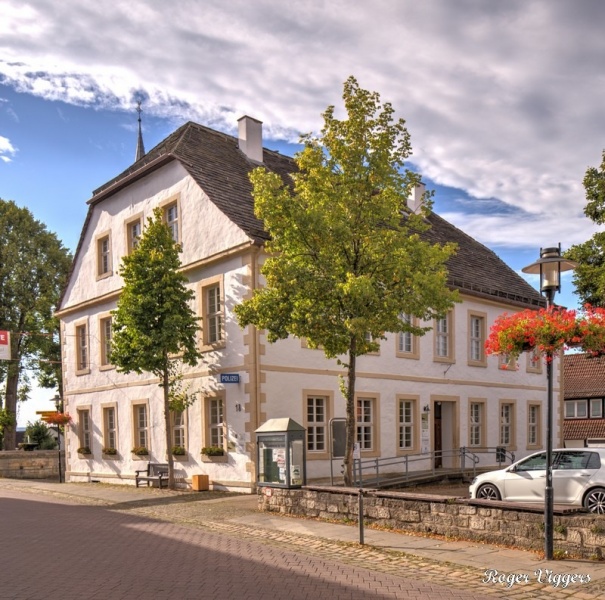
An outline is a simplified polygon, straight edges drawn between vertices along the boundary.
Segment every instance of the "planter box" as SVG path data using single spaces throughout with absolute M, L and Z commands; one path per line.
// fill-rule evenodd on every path
M 149 454 L 145 455 L 140 455 L 132 453 L 131 452 L 132 459 L 135 460 L 144 461 L 148 461 L 150 460 L 150 456 Z
M 91 453 L 83 454 L 85 453 L 79 453 L 78 451 L 78 458 L 83 459 L 91 459 L 93 458 L 93 454 Z
M 228 461 L 228 456 L 227 454 L 211 456 L 206 455 L 202 454 L 201 457 L 202 462 L 209 463 L 227 463 Z
M 192 491 L 209 491 L 209 479 L 208 475 L 202 474 L 192 475 Z

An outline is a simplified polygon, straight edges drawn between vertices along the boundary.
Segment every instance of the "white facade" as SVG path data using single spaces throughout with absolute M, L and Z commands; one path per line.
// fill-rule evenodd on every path
M 71 481 L 101 479 L 132 482 L 134 471 L 145 467 L 145 461 L 167 462 L 161 389 L 150 375 L 120 374 L 105 358 L 110 311 L 115 308 L 122 282 L 118 272 L 121 257 L 129 251 L 130 232 L 139 220 L 142 226 L 157 205 L 177 216 L 175 224 L 183 248 L 181 260 L 195 297 L 195 309 L 204 319 L 199 341 L 205 356 L 198 366 L 184 369 L 186 383 L 198 399 L 187 410 L 176 434 L 186 448 L 186 455 L 175 460 L 176 476 L 188 481 L 194 474 L 207 474 L 215 486 L 230 489 L 252 489 L 256 478 L 253 432 L 269 418 L 289 417 L 310 429 L 307 470 L 308 478 L 329 477 L 327 421 L 345 416 L 345 405 L 338 386 L 339 365 L 296 338 L 268 344 L 264 334 L 251 327 L 240 330 L 232 309 L 258 285 L 262 249 L 212 201 L 178 159 L 169 161 L 123 187 L 107 190 L 92 199 L 70 281 L 59 311 L 63 344 L 65 407 L 74 420 L 66 436 L 67 473 Z M 386 457 L 466 447 L 478 450 L 503 446 L 520 457 L 543 447 L 546 410 L 546 371 L 522 356 L 517 370 L 500 368 L 498 357 L 485 358 L 482 347 L 489 328 L 499 314 L 521 308 L 498 300 L 463 294 L 447 321 L 447 330 L 436 334 L 437 327 L 421 338 L 403 339 L 390 333 L 382 342 L 379 353 L 358 358 L 357 392 L 363 436 L 361 457 Z M 210 340 L 207 292 L 217 288 L 221 299 L 219 340 Z M 218 438 L 226 451 L 224 458 L 207 459 L 200 454 L 201 448 L 212 445 Z M 220 374 L 239 374 L 239 383 L 220 383 Z M 144 458 L 132 455 L 131 449 L 145 444 L 150 454 Z M 118 453 L 108 456 L 101 449 L 114 447 Z M 443 458 L 441 467 L 452 466 L 452 458 Z M 77 453 L 87 445 L 92 454 Z M 222 408 L 222 425 L 216 422 Z M 416 466 L 428 469 L 429 461 Z

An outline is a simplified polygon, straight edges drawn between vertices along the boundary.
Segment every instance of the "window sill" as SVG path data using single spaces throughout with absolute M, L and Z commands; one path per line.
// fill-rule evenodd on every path
M 151 459 L 149 454 L 145 455 L 140 455 L 132 453 L 131 452 L 132 459 L 136 461 L 150 461 Z
M 114 274 L 113 273 L 112 271 L 108 271 L 107 273 L 99 274 L 96 277 L 96 281 L 98 281 L 109 278 L 110 277 Z
M 86 368 L 88 369 L 76 370 L 75 375 L 78 376 L 86 375 L 91 373 L 91 372 L 90 368 Z
M 120 458 L 119 454 L 110 454 L 102 453 L 102 456 L 103 460 L 119 460 Z
M 200 352 L 206 352 L 220 350 L 226 348 L 226 343 L 225 341 L 221 341 L 213 344 L 203 344 L 200 348 Z
M 99 371 L 106 371 L 115 369 L 115 365 L 109 364 L 105 365 L 101 365 L 99 368 Z

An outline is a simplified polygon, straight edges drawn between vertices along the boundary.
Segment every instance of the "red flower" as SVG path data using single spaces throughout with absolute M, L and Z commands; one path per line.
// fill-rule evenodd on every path
M 45 421 L 50 424 L 57 425 L 65 425 L 71 422 L 72 420 L 71 416 L 67 413 L 56 412 L 45 416 Z

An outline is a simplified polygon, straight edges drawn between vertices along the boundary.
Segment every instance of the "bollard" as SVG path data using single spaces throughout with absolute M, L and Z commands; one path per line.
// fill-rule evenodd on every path
M 359 535 L 359 544 L 364 546 L 364 534 L 363 503 L 363 489 L 360 487 L 358 495 L 358 513 Z

